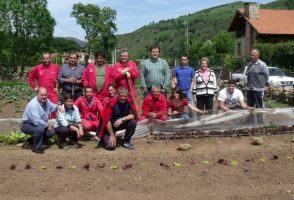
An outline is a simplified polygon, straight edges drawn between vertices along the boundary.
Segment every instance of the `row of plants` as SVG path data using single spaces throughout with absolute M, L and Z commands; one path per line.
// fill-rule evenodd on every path
M 1 101 L 0 103 L 2 108 L 3 105 L 10 104 L 14 105 L 15 113 L 16 117 L 20 116 L 22 112 L 20 103 L 24 101 L 27 102 L 31 99 L 32 99 L 35 94 L 35 93 L 30 87 L 27 83 L 23 82 L 15 81 L 9 81 L 5 82 L 1 82 L 0 85 L 0 97 Z M 0 107 L 0 111 L 1 113 L 1 109 Z

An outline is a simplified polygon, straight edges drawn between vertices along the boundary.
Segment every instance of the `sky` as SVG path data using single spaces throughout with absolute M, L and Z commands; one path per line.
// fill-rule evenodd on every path
M 229 3 L 236 2 L 232 0 L 48 0 L 48 8 L 52 16 L 56 22 L 54 36 L 59 37 L 74 37 L 84 41 L 85 36 L 85 32 L 76 22 L 75 18 L 69 16 L 72 10 L 73 4 L 80 2 L 84 4 L 96 4 L 100 7 L 109 7 L 117 11 L 116 23 L 117 25 L 117 32 L 114 34 L 120 34 L 132 32 L 145 25 L 163 20 L 174 18 L 191 13 L 193 13 L 208 8 Z M 258 3 L 264 4 L 273 1 L 271 0 L 257 0 Z M 251 0 L 246 0 L 246 2 L 254 2 Z

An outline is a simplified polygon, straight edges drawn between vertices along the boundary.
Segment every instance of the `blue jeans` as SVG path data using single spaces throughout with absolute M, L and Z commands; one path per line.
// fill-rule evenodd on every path
M 189 116 L 187 113 L 180 113 L 178 114 L 177 114 L 173 116 L 169 116 L 169 119 L 182 118 L 186 120 L 189 120 L 190 117 Z
M 194 99 L 191 91 L 183 91 L 184 96 L 188 99 L 189 103 L 193 106 L 195 106 Z M 189 116 L 192 117 L 193 117 L 193 113 L 194 114 L 192 110 L 189 108 Z
M 23 133 L 27 134 L 32 135 L 33 139 L 33 147 L 36 149 L 42 149 L 43 144 L 44 140 L 45 140 L 51 137 L 55 134 L 55 130 L 53 129 L 52 128 L 49 132 L 47 129 L 47 127 L 45 127 L 42 125 L 40 125 L 36 126 L 31 124 L 25 123 L 21 123 L 21 127 L 20 128 Z

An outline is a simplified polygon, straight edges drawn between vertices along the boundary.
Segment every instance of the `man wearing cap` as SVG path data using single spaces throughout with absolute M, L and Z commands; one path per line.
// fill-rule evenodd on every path
M 115 134 L 118 130 L 126 129 L 124 138 L 121 143 L 122 146 L 130 150 L 134 149 L 133 143 L 130 143 L 131 138 L 135 132 L 137 124 L 134 113 L 135 111 L 134 105 L 130 99 L 128 99 L 128 90 L 125 88 L 118 88 L 118 96 L 114 97 L 107 105 L 102 115 L 102 123 L 100 122 L 98 130 L 99 130 L 98 134 L 98 138 L 101 139 L 101 142 L 105 149 L 110 150 L 114 150 L 117 145 L 117 140 Z

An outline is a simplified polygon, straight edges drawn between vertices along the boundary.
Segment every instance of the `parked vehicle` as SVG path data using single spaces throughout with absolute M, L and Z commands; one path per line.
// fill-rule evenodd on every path
M 268 84 L 272 86 L 293 86 L 294 88 L 294 78 L 292 77 L 286 76 L 284 72 L 280 71 L 282 70 L 276 67 L 268 67 L 269 71 L 269 77 Z M 246 71 L 247 69 L 247 65 L 242 73 L 233 73 L 232 75 L 232 79 L 238 81 L 247 81 Z

